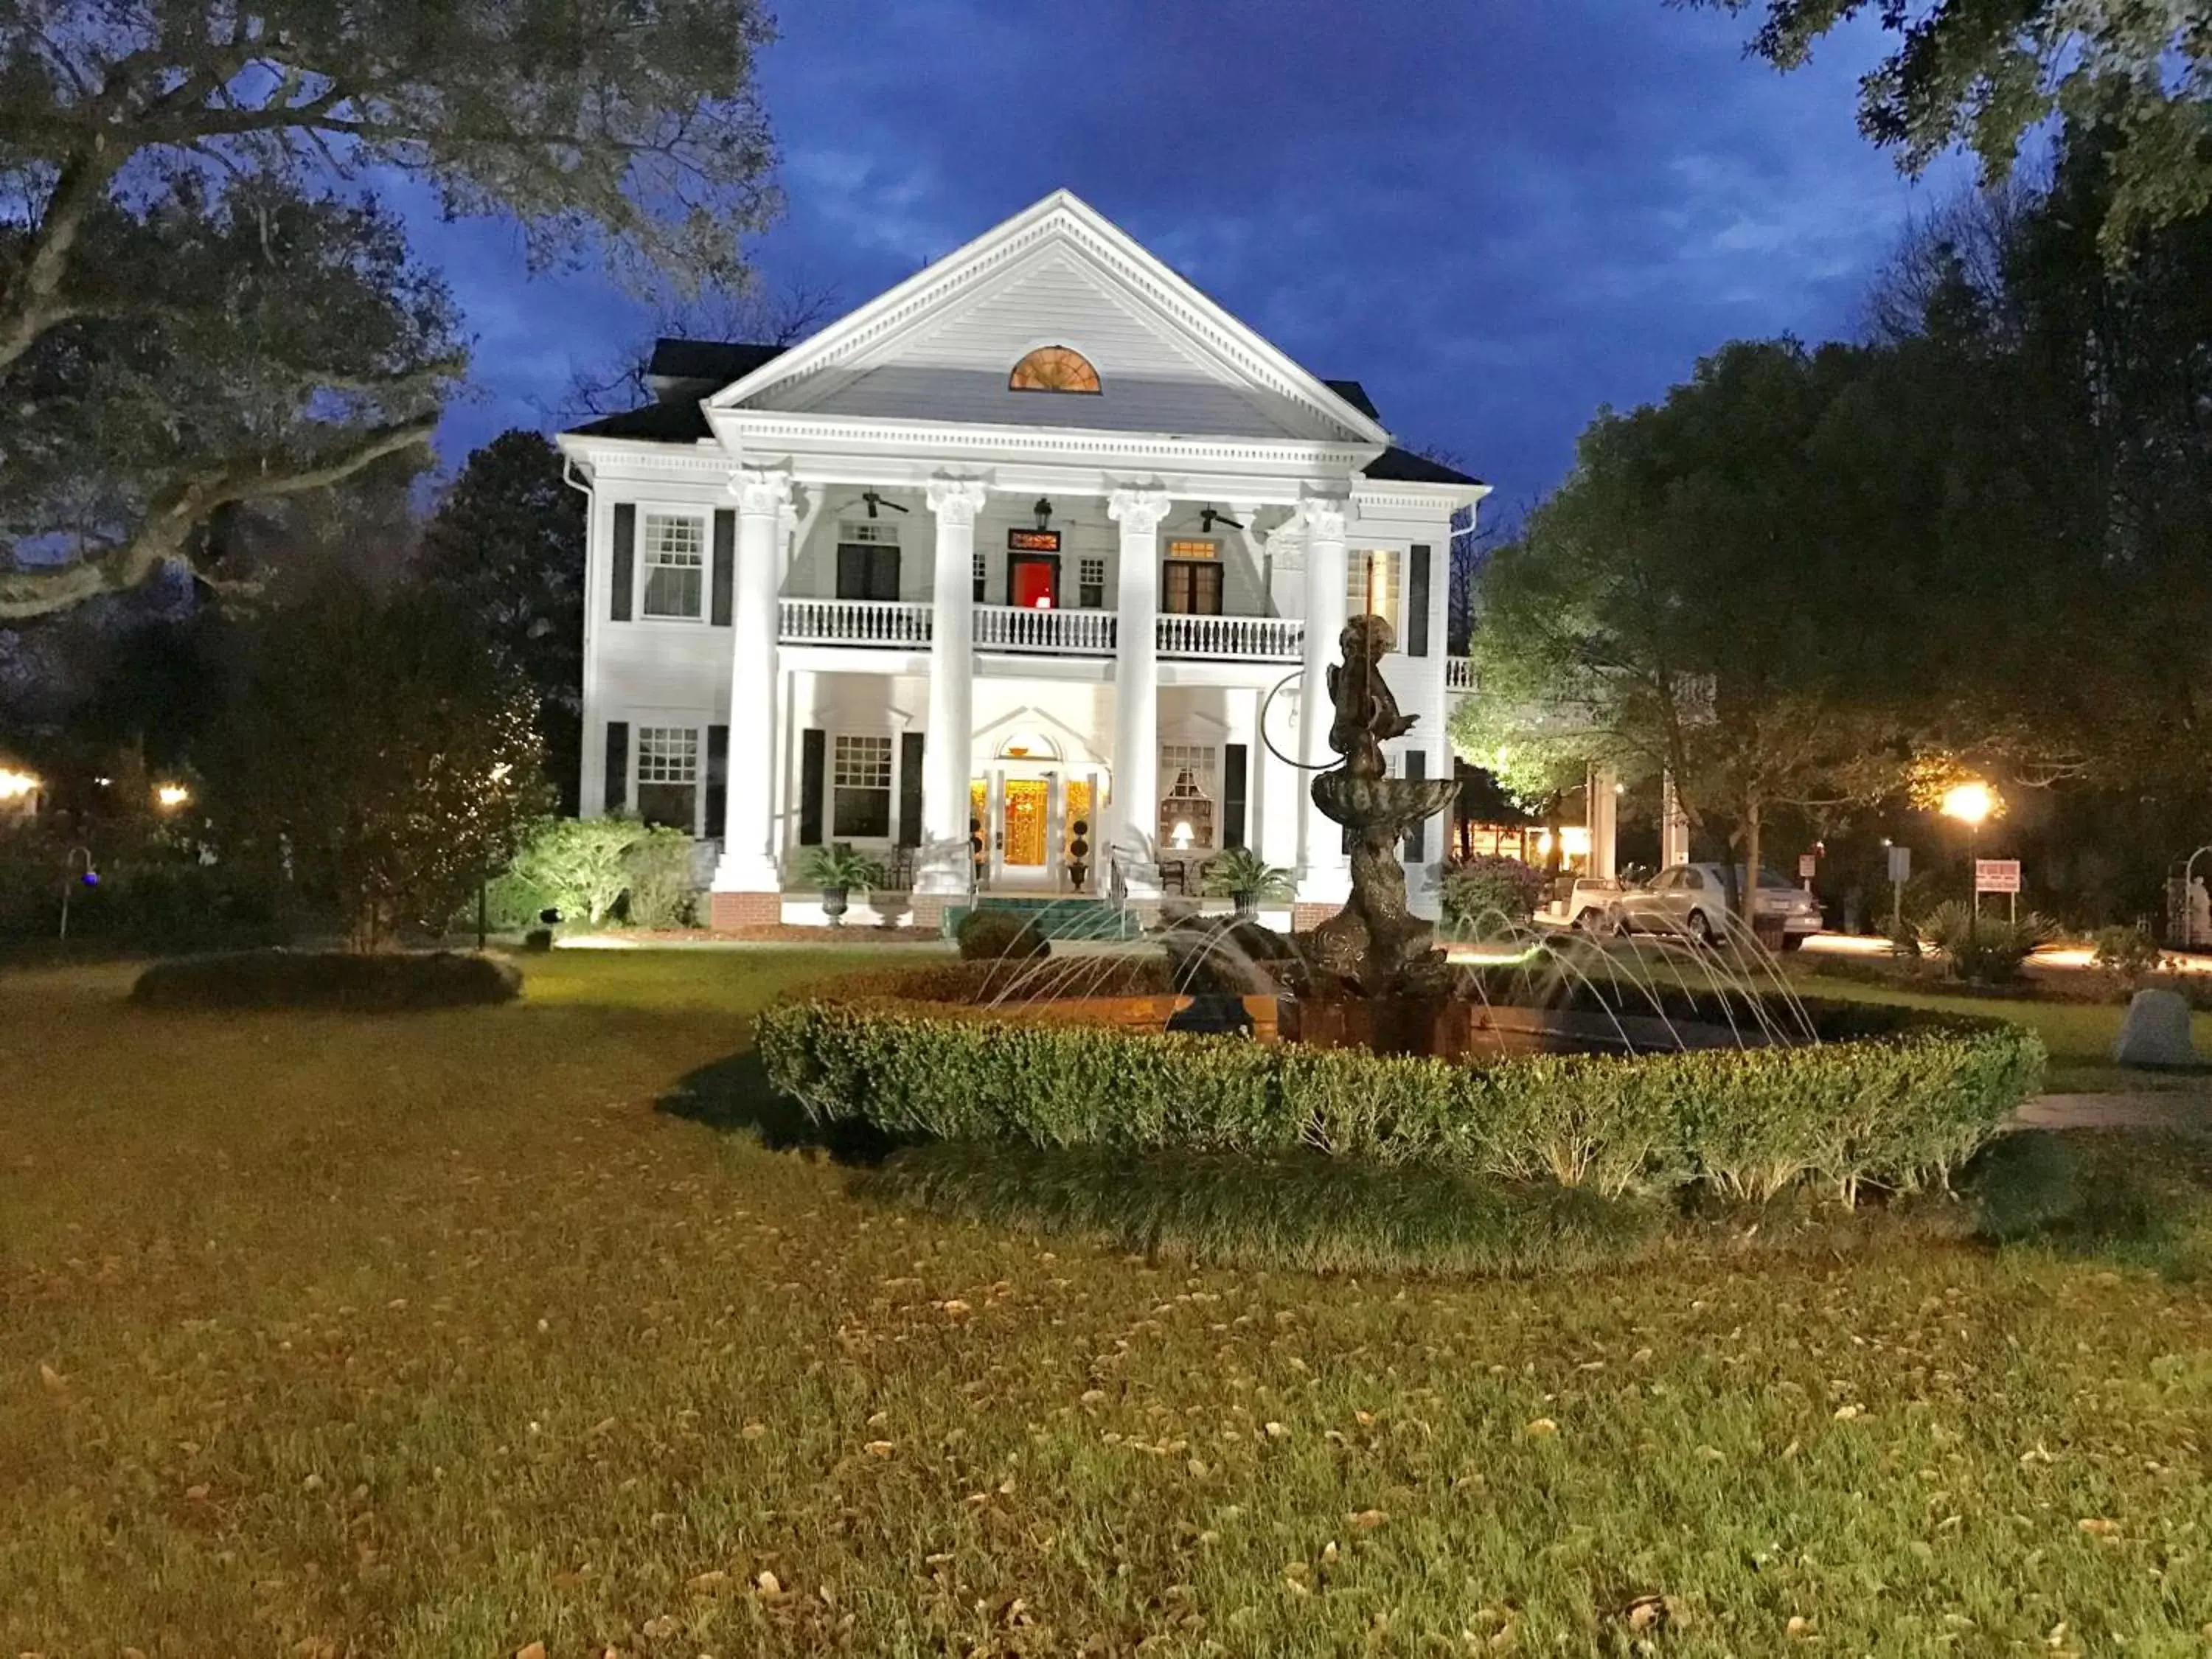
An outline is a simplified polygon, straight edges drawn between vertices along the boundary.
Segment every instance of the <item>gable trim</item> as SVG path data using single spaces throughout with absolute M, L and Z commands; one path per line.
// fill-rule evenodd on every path
M 708 398 L 709 409 L 731 409 L 773 387 L 793 385 L 880 345 L 965 292 L 981 287 L 1031 248 L 1063 236 L 1144 302 L 1223 362 L 1358 442 L 1389 444 L 1388 430 L 1189 283 L 1109 220 L 1064 189 L 1000 224 Z

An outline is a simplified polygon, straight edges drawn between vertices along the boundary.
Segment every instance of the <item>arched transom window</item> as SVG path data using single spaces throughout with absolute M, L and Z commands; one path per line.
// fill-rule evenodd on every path
M 1048 345 L 1031 350 L 1015 365 L 1009 376 L 1009 388 L 1013 391 L 1097 394 L 1102 390 L 1098 373 L 1082 354 L 1065 345 Z

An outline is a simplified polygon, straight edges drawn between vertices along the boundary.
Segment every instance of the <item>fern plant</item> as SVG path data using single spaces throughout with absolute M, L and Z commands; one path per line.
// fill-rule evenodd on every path
M 808 848 L 799 862 L 802 878 L 826 891 L 854 890 L 867 892 L 883 884 L 887 877 L 881 863 L 847 843 L 837 842 Z
M 1250 848 L 1237 848 L 1225 850 L 1206 862 L 1201 884 L 1206 895 L 1232 898 L 1240 911 L 1248 911 L 1262 902 L 1287 900 L 1295 889 L 1290 871 L 1269 865 Z

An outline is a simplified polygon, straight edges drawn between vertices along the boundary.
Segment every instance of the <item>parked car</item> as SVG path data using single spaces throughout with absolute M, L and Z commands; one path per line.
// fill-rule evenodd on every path
M 1616 933 L 1668 933 L 1708 944 L 1722 935 L 1729 912 L 1729 880 L 1723 864 L 1701 862 L 1672 866 L 1661 869 L 1646 885 L 1621 893 L 1607 915 Z M 1755 902 L 1757 917 L 1781 921 L 1784 949 L 1794 949 L 1822 927 L 1822 914 L 1815 897 L 1774 872 L 1762 871 Z
M 1540 911 L 1540 920 L 1589 932 L 1605 930 L 1624 895 L 1632 890 L 1634 884 L 1622 878 L 1577 876 L 1562 878 L 1553 885 L 1553 894 Z

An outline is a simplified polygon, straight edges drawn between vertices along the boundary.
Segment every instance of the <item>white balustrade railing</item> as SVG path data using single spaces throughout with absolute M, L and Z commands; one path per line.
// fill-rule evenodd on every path
M 832 599 L 787 599 L 780 600 L 780 639 L 786 644 L 823 644 L 870 647 L 927 647 L 932 638 L 932 606 L 927 603 Z
M 1039 609 L 985 605 L 974 608 L 973 635 L 976 648 L 1069 654 L 1109 654 L 1115 649 L 1115 617 L 1114 612 L 1095 610 Z
M 787 597 L 780 600 L 780 639 L 785 644 L 927 649 L 933 638 L 930 603 Z M 1113 611 L 982 605 L 973 607 L 973 644 L 982 650 L 1052 654 L 1111 655 L 1116 648 L 1116 616 Z M 1157 622 L 1158 650 L 1163 657 L 1236 661 L 1297 662 L 1303 648 L 1304 623 L 1296 618 L 1176 614 L 1160 616 Z M 1467 665 L 1455 661 L 1447 672 L 1456 676 Z
M 1297 661 L 1301 654 L 1304 635 L 1303 619 L 1177 613 L 1158 617 L 1158 648 L 1162 656 L 1240 660 Z
M 1473 692 L 1475 688 L 1474 667 L 1471 660 L 1463 657 L 1449 658 L 1446 664 L 1445 682 L 1448 691 L 1459 692 Z

